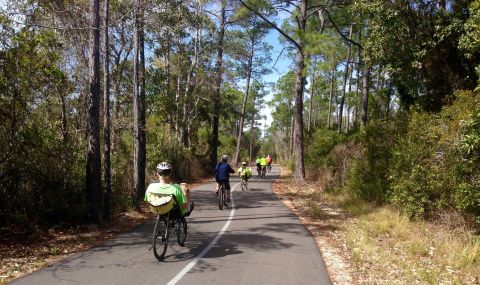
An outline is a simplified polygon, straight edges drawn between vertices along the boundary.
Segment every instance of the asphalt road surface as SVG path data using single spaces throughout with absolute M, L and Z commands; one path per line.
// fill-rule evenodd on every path
M 195 209 L 188 219 L 188 235 L 184 248 L 178 245 L 175 239 L 170 242 L 164 261 L 159 263 L 150 250 L 154 221 L 147 222 L 133 230 L 101 245 L 74 255 L 39 271 L 15 280 L 8 284 L 103 284 L 190 284 L 331 284 L 320 253 L 311 235 L 298 219 L 272 192 L 272 183 L 278 175 L 278 168 L 274 167 L 264 180 L 255 176 L 250 179 L 247 191 L 241 191 L 240 180 L 236 177 L 230 179 L 233 190 L 233 203 L 230 207 L 219 210 L 214 190 L 215 183 L 204 184 L 192 190 L 192 198 L 195 202 Z

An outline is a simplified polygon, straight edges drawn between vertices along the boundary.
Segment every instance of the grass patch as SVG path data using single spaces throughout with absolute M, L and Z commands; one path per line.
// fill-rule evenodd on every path
M 458 229 L 454 230 L 444 225 L 434 224 L 423 221 L 411 221 L 397 211 L 389 207 L 379 207 L 349 198 L 344 195 L 324 194 L 325 200 L 336 205 L 349 212 L 354 217 L 339 228 L 345 234 L 346 242 L 352 253 L 352 258 L 362 277 L 359 283 L 368 284 L 405 284 L 409 283 L 432 284 L 480 284 L 480 237 L 465 229 Z

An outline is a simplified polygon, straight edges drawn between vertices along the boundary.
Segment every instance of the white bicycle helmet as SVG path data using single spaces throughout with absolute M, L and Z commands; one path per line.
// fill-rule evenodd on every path
M 170 163 L 166 162 L 161 162 L 161 163 L 157 165 L 156 170 L 159 175 L 164 176 L 168 176 L 170 174 L 172 167 Z
M 247 163 L 246 162 L 242 162 L 241 164 L 242 166 L 246 166 Z
M 228 158 L 229 159 L 227 155 L 222 155 L 221 158 L 221 160 L 226 162 L 227 160 L 228 162 Z

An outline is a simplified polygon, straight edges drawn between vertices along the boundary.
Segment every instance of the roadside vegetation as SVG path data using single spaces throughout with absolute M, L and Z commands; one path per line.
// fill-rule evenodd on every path
M 274 185 L 274 190 L 303 221 L 313 234 L 321 251 L 334 284 L 406 284 L 410 283 L 427 284 L 477 284 L 480 279 L 480 238 L 472 229 L 467 227 L 462 218 L 454 214 L 446 214 L 436 221 L 412 220 L 396 208 L 389 206 L 381 206 L 358 199 L 344 193 L 326 193 L 320 185 L 311 184 L 300 186 L 295 184 L 291 175 L 286 173 Z

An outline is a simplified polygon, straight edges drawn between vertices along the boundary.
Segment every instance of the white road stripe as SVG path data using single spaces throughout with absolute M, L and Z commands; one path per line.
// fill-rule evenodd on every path
M 240 182 L 233 186 L 231 190 L 231 209 L 228 221 L 226 223 L 220 231 L 215 237 L 202 252 L 198 255 L 186 266 L 172 279 L 166 284 L 169 285 L 173 285 L 175 284 L 198 263 L 213 246 L 217 243 L 220 238 L 225 232 L 229 226 L 234 216 L 235 210 L 235 206 L 233 196 L 233 192 L 236 187 L 240 184 Z

